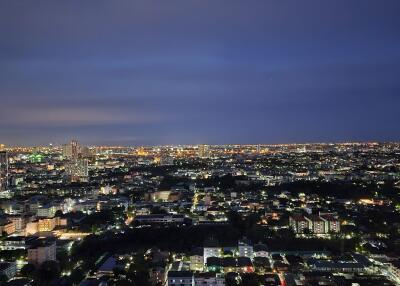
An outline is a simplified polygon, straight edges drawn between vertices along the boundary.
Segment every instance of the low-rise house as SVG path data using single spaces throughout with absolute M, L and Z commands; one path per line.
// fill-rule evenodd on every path
M 180 224 L 184 223 L 185 217 L 182 215 L 159 214 L 152 214 L 150 215 L 144 215 L 136 216 L 134 220 L 136 222 L 140 224 Z
M 37 237 L 33 236 L 28 237 L 22 236 L 10 236 L 0 241 L 0 249 L 3 250 L 11 250 L 24 249 L 28 249 L 33 242 L 38 239 Z
M 269 257 L 269 253 L 268 248 L 265 244 L 255 244 L 253 248 L 254 253 L 254 257 Z
M 244 273 L 249 273 L 254 272 L 254 267 L 252 262 L 250 258 L 246 257 L 236 257 L 238 258 L 230 257 L 225 257 L 221 258 L 217 257 L 209 257 L 206 264 L 208 272 L 218 272 L 216 273 L 222 272 L 227 273 L 231 272 Z

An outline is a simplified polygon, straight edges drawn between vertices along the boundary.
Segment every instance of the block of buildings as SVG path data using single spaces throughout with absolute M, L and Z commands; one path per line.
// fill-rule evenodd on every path
M 48 261 L 55 261 L 56 259 L 56 242 L 52 240 L 44 239 L 39 239 L 34 243 L 32 244 L 28 250 L 28 256 L 27 258 L 28 262 L 37 266 L 41 265 L 43 262 Z

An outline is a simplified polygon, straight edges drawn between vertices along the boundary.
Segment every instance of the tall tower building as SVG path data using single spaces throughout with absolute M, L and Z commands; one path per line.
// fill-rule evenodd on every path
M 77 141 L 73 140 L 68 144 L 64 144 L 63 147 L 63 157 L 66 158 L 78 158 L 78 156 L 80 152 L 80 147 Z
M 3 150 L 4 151 L 0 151 L 0 191 L 4 191 L 7 189 L 8 185 L 8 155 L 7 151 Z
M 71 144 L 63 144 L 62 149 L 62 156 L 65 158 L 71 158 L 72 156 L 72 151 Z
M 73 140 L 72 140 L 70 144 L 71 146 L 71 152 L 72 158 L 76 158 L 78 157 L 79 149 L 80 149 L 77 141 Z
M 68 159 L 65 162 L 65 174 L 67 178 L 68 178 L 70 182 L 88 182 L 88 159 L 86 158 L 90 156 L 90 151 L 88 147 L 84 146 L 80 146 L 77 141 L 73 140 L 68 144 L 63 145 L 63 157 Z
M 198 157 L 202 158 L 206 158 L 209 157 L 209 146 L 204 144 L 200 144 L 202 145 L 198 145 Z
M 86 146 L 79 145 L 78 141 L 72 140 L 69 144 L 65 144 L 61 147 L 63 147 L 62 152 L 63 157 L 69 159 L 83 158 L 87 158 L 92 156 L 91 150 Z

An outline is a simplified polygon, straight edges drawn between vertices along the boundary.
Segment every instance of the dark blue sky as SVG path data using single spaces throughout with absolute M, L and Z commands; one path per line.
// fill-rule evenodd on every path
M 151 144 L 244 143 L 278 143 L 365 140 L 391 141 L 400 140 L 400 1 L 396 0 L 275 1 L 261 0 L 183 0 L 179 1 L 91 0 L 46 1 L 1 0 L 0 6 L 0 143 L 23 145 L 62 143 L 74 138 L 88 144 L 131 145 Z

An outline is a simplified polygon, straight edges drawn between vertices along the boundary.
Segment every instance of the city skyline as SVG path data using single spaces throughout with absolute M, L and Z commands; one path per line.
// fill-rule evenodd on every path
M 247 0 L 67 0 L 1 0 L 0 10 L 0 286 L 318 286 L 400 286 L 400 28 L 400 0 Z
M 207 142 L 203 142 L 199 144 L 167 144 L 145 145 L 147 144 L 139 145 L 133 145 L 135 144 L 127 145 L 88 144 L 83 141 L 77 140 L 84 145 L 82 146 L 93 148 L 97 147 L 112 148 L 138 148 L 142 147 L 149 148 L 157 148 L 159 147 L 164 148 L 168 147 L 172 148 L 185 147 L 214 146 L 214 147 L 225 146 L 255 146 L 253 147 L 261 146 L 265 147 L 288 146 L 299 146 L 338 145 L 371 145 L 394 144 L 400 144 L 399 141 L 350 141 L 330 142 L 291 142 L 287 143 L 283 142 L 279 143 L 242 143 L 208 144 Z M 49 142 L 48 144 L 38 145 L 12 145 L 0 144 L 0 151 L 2 150 L 24 148 L 28 149 L 43 148 L 62 148 L 64 145 L 69 144 L 73 141 L 76 141 L 75 137 L 74 139 L 63 142 L 55 142 L 57 143 Z
M 319 1 L 253 1 L 245 7 L 237 1 L 178 1 L 174 2 L 122 1 L 115 5 L 110 1 L 69 1 L 65 3 L 50 1 L 1 1 L 0 6 L 0 135 L 0 142 L 9 145 L 46 145 L 51 142 L 61 144 L 75 137 L 84 144 L 119 145 L 219 144 L 236 144 L 363 141 L 399 141 L 399 107 L 400 40 L 398 36 L 400 2 L 396 1 L 362 1 L 339 1 L 323 3 Z

